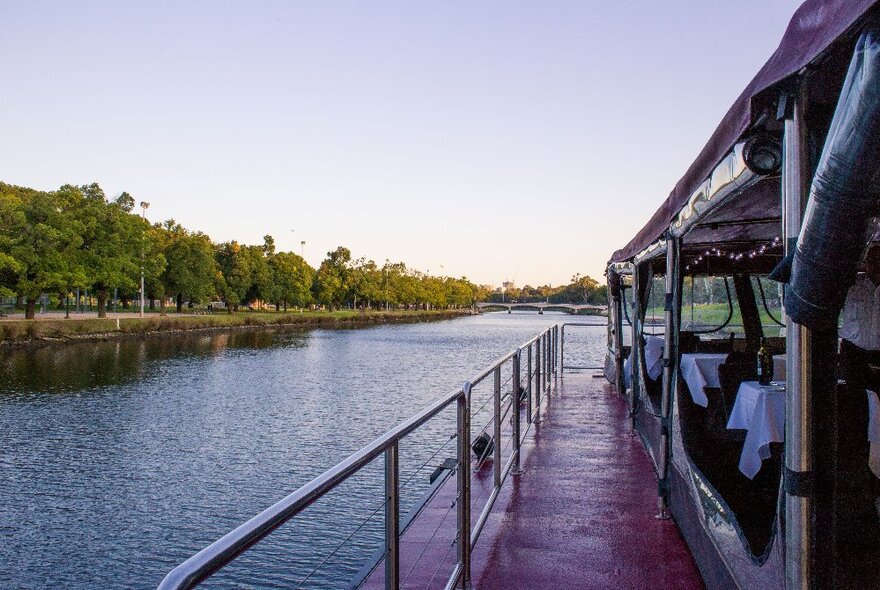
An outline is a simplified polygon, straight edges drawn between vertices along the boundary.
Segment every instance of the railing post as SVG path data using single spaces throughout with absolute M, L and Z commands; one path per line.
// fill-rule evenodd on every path
M 560 328 L 558 324 L 556 327 L 556 345 L 554 353 L 554 359 L 557 375 L 560 375 L 559 366 L 560 359 L 558 355 L 559 351 L 560 337 Z
M 564 342 L 565 324 L 561 325 L 560 340 L 560 356 L 559 360 L 560 364 L 560 376 L 564 379 L 564 368 L 565 370 L 564 361 Z
M 398 441 L 396 441 L 384 452 L 385 464 L 385 561 L 385 590 L 397 590 L 400 585 L 399 573 L 400 569 L 399 530 L 399 449 Z
M 513 437 L 513 456 L 512 473 L 517 475 L 521 473 L 520 464 L 520 448 L 521 444 L 520 435 L 520 407 L 521 385 L 521 372 L 520 367 L 521 349 L 517 349 L 516 353 L 512 356 L 513 368 L 513 375 L 512 380 L 513 384 L 512 401 Z
M 545 392 L 549 392 L 548 383 L 549 385 L 549 343 L 548 332 L 545 332 L 542 336 L 543 343 L 542 348 L 543 381 Z
M 550 387 L 552 380 L 552 364 L 551 360 L 552 342 L 552 334 L 550 330 L 548 330 L 545 335 L 546 343 L 546 352 L 545 350 L 546 359 L 545 363 L 546 369 L 545 373 L 547 382 L 547 391 L 550 392 Z
M 558 350 L 558 344 L 559 328 L 558 324 L 553 326 L 553 336 L 552 340 L 553 344 L 552 349 L 552 371 L 555 379 L 558 376 L 557 371 L 557 359 L 556 355 Z
M 536 388 L 539 395 L 543 393 L 542 384 L 542 369 L 541 364 L 542 354 L 541 339 L 539 336 L 535 342 L 536 349 L 535 352 L 535 378 Z
M 531 346 L 527 346 L 527 371 L 526 375 L 527 391 L 527 423 L 532 424 L 532 413 L 533 409 L 532 404 L 532 397 L 531 374 L 532 361 Z
M 541 393 L 539 381 L 539 376 L 538 361 L 540 348 L 537 338 L 534 343 L 535 351 L 535 371 L 534 380 L 532 378 L 531 372 L 529 376 L 530 382 L 530 389 L 532 386 L 532 381 L 534 381 L 535 390 L 536 406 L 540 413 L 541 401 Z M 532 354 L 532 343 L 529 346 L 529 353 L 530 359 Z
M 494 485 L 497 490 L 501 487 L 502 462 L 501 455 L 501 369 L 499 365 L 494 371 L 493 405 L 494 419 L 494 428 L 493 435 L 494 439 L 493 462 Z
M 534 391 L 532 380 L 533 370 L 533 356 L 532 343 L 527 344 L 527 376 L 528 390 L 530 397 Z
M 458 558 L 461 570 L 460 579 L 462 588 L 470 589 L 470 561 L 471 557 L 470 534 L 471 523 L 470 490 L 470 387 L 466 385 L 457 403 L 458 472 L 458 504 L 457 509 L 458 531 Z

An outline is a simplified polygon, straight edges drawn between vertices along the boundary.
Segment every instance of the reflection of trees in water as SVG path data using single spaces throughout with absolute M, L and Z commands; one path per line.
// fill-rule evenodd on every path
M 263 349 L 277 347 L 304 347 L 309 333 L 302 330 L 264 330 L 255 330 L 206 333 L 193 333 L 111 341 L 48 345 L 32 348 L 0 350 L 0 393 L 45 392 L 73 391 L 130 382 L 141 378 L 149 363 L 173 358 L 213 356 L 233 349 Z

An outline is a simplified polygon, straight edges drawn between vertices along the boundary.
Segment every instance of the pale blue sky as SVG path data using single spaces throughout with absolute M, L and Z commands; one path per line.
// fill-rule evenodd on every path
M 377 261 L 402 260 L 416 268 L 496 284 L 509 277 L 520 284 L 564 283 L 577 271 L 600 279 L 608 256 L 644 224 L 696 155 L 734 99 L 775 48 L 799 0 L 713 0 L 538 2 L 299 2 L 289 1 L 61 2 L 0 0 L 0 131 L 0 180 L 42 189 L 98 181 L 111 196 L 125 190 L 150 203 L 149 219 L 173 218 L 216 239 L 257 243 L 269 232 L 281 248 L 298 251 L 304 239 L 306 259 L 314 265 L 339 244 Z

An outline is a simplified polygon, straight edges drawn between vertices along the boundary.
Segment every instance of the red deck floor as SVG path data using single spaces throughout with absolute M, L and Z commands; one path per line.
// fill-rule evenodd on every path
M 604 381 L 589 374 L 566 374 L 545 402 L 540 423 L 533 426 L 523 446 L 523 474 L 508 479 L 473 553 L 473 588 L 482 589 L 704 588 L 699 572 L 674 522 L 656 520 L 656 482 L 651 464 L 638 438 L 631 435 L 624 401 Z M 455 561 L 455 549 L 450 543 L 455 531 L 455 510 L 450 510 L 455 491 L 453 476 L 402 537 L 401 575 L 405 588 L 443 588 Z M 491 467 L 473 477 L 473 518 L 474 522 L 491 488 Z M 382 588 L 381 564 L 363 587 Z

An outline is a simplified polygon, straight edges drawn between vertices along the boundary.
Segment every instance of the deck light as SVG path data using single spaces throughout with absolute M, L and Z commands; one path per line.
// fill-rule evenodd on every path
M 751 137 L 745 143 L 743 155 L 746 166 L 754 173 L 760 175 L 768 175 L 776 173 L 780 170 L 782 162 L 782 151 L 780 141 L 776 138 L 767 134 L 759 134 Z
M 488 434 L 484 432 L 476 438 L 476 439 L 472 444 L 472 449 L 479 461 L 484 460 L 494 449 L 494 441 Z

